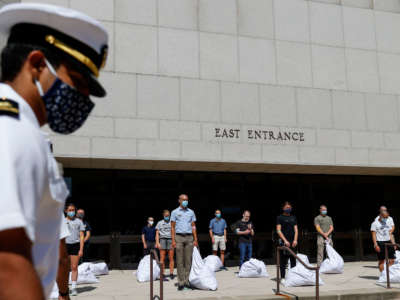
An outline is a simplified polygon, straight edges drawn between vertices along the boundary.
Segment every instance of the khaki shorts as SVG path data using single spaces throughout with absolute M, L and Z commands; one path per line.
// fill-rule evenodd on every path
M 227 250 L 226 249 L 225 237 L 224 236 L 220 236 L 214 235 L 214 242 L 212 246 L 213 251 L 218 251 L 218 248 L 223 251 Z
M 171 248 L 172 243 L 172 239 L 170 238 L 160 238 L 160 246 L 161 250 L 170 250 Z

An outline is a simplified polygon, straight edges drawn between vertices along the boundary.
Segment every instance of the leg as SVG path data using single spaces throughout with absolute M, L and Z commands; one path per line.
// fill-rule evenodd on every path
M 225 254 L 226 246 L 225 237 L 222 237 L 220 243 L 220 256 L 223 267 L 224 266 L 224 262 Z
M 381 273 L 384 269 L 385 261 L 385 260 L 379 260 L 378 263 L 379 269 Z
M 162 249 L 160 249 L 160 262 L 163 267 L 164 270 L 165 268 L 165 264 L 166 250 Z
M 70 255 L 71 269 L 71 281 L 76 282 L 78 277 L 78 268 L 79 256 L 77 255 Z
M 245 259 L 246 247 L 245 243 L 241 242 L 239 242 L 240 259 L 239 267 L 241 267 L 244 262 Z
M 189 276 L 191 268 L 192 263 L 193 245 L 193 236 L 186 236 L 186 245 L 184 250 L 185 260 L 185 283 L 186 285 L 190 285 L 189 280 Z
M 320 265 L 321 265 L 322 262 L 324 257 L 324 249 L 325 251 L 324 239 L 320 236 L 318 236 L 317 241 L 317 264 Z
M 296 263 L 296 258 L 291 255 L 289 255 L 290 262 L 291 268 L 295 267 L 297 262 Z M 295 249 L 293 247 L 292 250 L 296 253 Z
M 174 249 L 171 248 L 168 252 L 169 260 L 169 262 L 170 274 L 173 275 L 174 269 Z
M 225 252 L 224 250 L 220 250 L 220 258 L 223 266 L 224 266 L 224 262 Z
M 178 285 L 182 287 L 185 283 L 185 277 L 184 258 L 184 248 L 183 237 L 178 235 L 176 237 L 176 255 L 177 265 Z
M 253 248 L 252 243 L 249 243 L 248 246 L 248 259 L 249 261 L 252 257 Z
M 281 278 L 285 278 L 286 271 L 286 267 L 288 258 L 284 250 L 280 250 L 280 276 Z

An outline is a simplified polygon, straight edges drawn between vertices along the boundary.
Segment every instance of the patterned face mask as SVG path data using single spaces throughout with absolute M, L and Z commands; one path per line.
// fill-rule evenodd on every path
M 54 69 L 46 59 L 45 62 L 51 73 L 57 78 L 48 91 L 44 93 L 39 81 L 35 80 L 35 83 L 38 89 L 40 95 L 45 104 L 47 115 L 47 121 L 51 129 L 55 132 L 62 134 L 68 134 L 72 133 L 78 129 L 83 125 L 93 108 L 95 104 L 91 101 L 89 97 L 84 95 L 74 88 L 59 79 Z

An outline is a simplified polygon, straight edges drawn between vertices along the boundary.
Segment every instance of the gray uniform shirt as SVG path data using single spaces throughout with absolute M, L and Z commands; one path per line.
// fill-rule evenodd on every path
M 159 231 L 159 237 L 162 238 L 171 238 L 171 221 L 167 222 L 164 220 L 160 220 L 157 224 L 155 229 Z
M 66 243 L 68 244 L 72 244 L 79 243 L 80 241 L 80 233 L 81 231 L 85 231 L 85 227 L 82 221 L 78 218 L 76 218 L 72 220 L 70 220 L 67 218 L 66 220 L 70 234 L 70 235 L 66 237 Z

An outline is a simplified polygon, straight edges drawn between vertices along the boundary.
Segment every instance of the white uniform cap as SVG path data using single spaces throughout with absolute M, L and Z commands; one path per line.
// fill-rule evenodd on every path
M 99 88 L 103 89 L 95 77 L 98 77 L 100 69 L 104 66 L 107 54 L 108 40 L 108 35 L 106 30 L 101 23 L 89 16 L 77 11 L 71 9 L 53 5 L 34 3 L 17 3 L 4 6 L 0 11 L 0 32 L 7 35 L 11 35 L 8 42 L 13 39 L 12 35 L 18 35 L 17 41 L 24 42 L 24 38 L 23 33 L 26 32 L 26 38 L 32 43 L 32 33 L 28 31 L 36 25 L 47 27 L 53 31 L 47 32 L 43 29 L 35 31 L 34 35 L 43 30 L 43 34 L 38 36 L 38 45 L 54 46 L 58 50 L 70 55 L 90 71 L 91 79 L 96 80 L 90 84 L 100 85 L 94 87 L 95 89 Z M 14 34 L 13 30 L 17 24 L 25 24 L 23 29 L 18 34 Z M 101 91 L 96 90 L 93 94 L 100 96 Z

